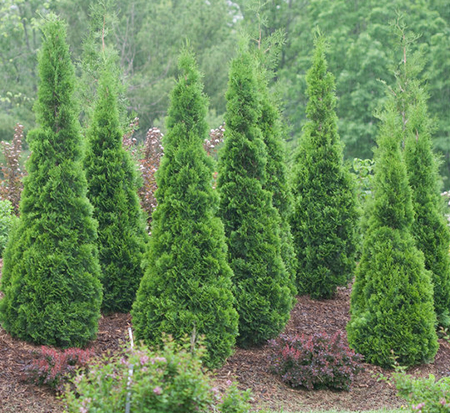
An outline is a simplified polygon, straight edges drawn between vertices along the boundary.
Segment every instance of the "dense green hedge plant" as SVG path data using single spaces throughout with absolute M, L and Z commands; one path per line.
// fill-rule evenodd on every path
M 146 248 L 147 238 L 146 225 L 137 194 L 137 183 L 136 168 L 129 153 L 122 146 L 123 132 L 120 128 L 116 87 L 117 80 L 106 63 L 98 83 L 98 96 L 90 127 L 87 134 L 88 146 L 85 161 L 86 174 L 88 182 L 88 197 L 94 208 L 94 217 L 98 222 L 98 240 L 99 260 L 101 268 L 101 280 L 103 287 L 103 295 L 102 310 L 106 312 L 126 312 L 130 310 L 143 275 L 142 262 Z
M 292 194 L 288 179 L 283 138 L 283 128 L 280 111 L 274 97 L 270 94 L 267 80 L 268 72 L 260 65 L 258 74 L 258 86 L 260 94 L 260 101 L 261 109 L 258 124 L 261 131 L 267 154 L 266 171 L 266 181 L 262 187 L 272 193 L 272 203 L 279 213 L 280 221 L 281 256 L 291 280 L 290 287 L 294 296 L 296 293 L 297 259 L 294 247 L 290 224 L 290 216 L 292 212 Z
M 205 118 L 207 111 L 207 100 L 202 91 L 201 76 L 191 52 L 184 51 L 179 59 L 180 75 L 172 92 L 167 125 L 168 131 L 163 140 L 164 154 L 157 175 L 157 207 L 153 214 L 148 266 L 139 288 L 132 312 L 136 336 L 149 344 L 159 343 L 164 332 L 178 339 L 193 332 L 205 336 L 206 353 L 204 362 L 210 367 L 221 366 L 232 351 L 237 333 L 237 313 L 235 309 L 231 278 L 232 272 L 227 261 L 227 250 L 222 223 L 216 215 L 218 207 L 217 191 L 212 188 L 213 161 L 202 148 L 207 132 Z
M 382 122 L 375 159 L 375 172 L 373 186 L 374 201 L 371 206 L 367 232 L 364 238 L 362 256 L 356 275 L 351 297 L 351 319 L 347 327 L 349 345 L 356 351 L 364 355 L 368 362 L 384 366 L 391 366 L 396 362 L 402 365 L 412 365 L 433 360 L 438 348 L 437 338 L 435 330 L 436 317 L 433 306 L 433 291 L 430 274 L 425 268 L 423 254 L 417 249 L 411 233 L 411 227 L 413 220 L 413 210 L 405 163 L 400 148 L 402 133 L 402 117 L 397 113 L 395 99 L 390 98 L 381 117 Z
M 39 127 L 28 134 L 31 155 L 27 164 L 28 175 L 25 179 L 20 208 L 20 221 L 15 228 L 4 255 L 3 277 L 1 286 L 4 296 L 0 303 L 0 318 L 4 329 L 14 336 L 37 343 L 65 347 L 82 347 L 96 336 L 100 314 L 101 288 L 96 243 L 96 224 L 92 216 L 92 208 L 86 196 L 87 186 L 82 160 L 82 140 L 73 98 L 75 82 L 74 71 L 69 55 L 64 24 L 55 18 L 50 18 L 44 29 L 44 42 L 40 53 L 38 66 L 40 79 L 37 101 L 35 107 Z
M 450 257 L 449 253 L 450 239 L 450 232 L 446 218 L 443 213 L 442 200 L 440 195 L 441 179 L 439 175 L 437 163 L 432 148 L 431 136 L 434 129 L 435 121 L 428 112 L 427 101 L 428 97 L 423 85 L 418 76 L 423 66 L 422 60 L 419 54 L 410 55 L 408 45 L 404 44 L 404 53 L 407 57 L 399 66 L 397 74 L 397 84 L 395 90 L 397 98 L 397 109 L 402 115 L 405 126 L 403 130 L 404 154 L 412 196 L 414 215 L 412 230 L 418 248 L 424 253 L 426 269 L 431 272 L 434 289 L 434 305 L 439 324 L 445 327 L 450 325 Z
M 355 256 L 358 242 L 357 235 L 358 213 L 354 178 L 343 162 L 343 151 L 337 128 L 335 84 L 333 75 L 327 71 L 327 63 L 325 57 L 325 40 L 320 36 L 316 41 L 316 47 L 312 60 L 312 65 L 306 77 L 308 86 L 307 93 L 309 100 L 307 107 L 308 121 L 305 126 L 295 158 L 292 187 L 294 198 L 294 211 L 291 218 L 291 224 L 295 250 L 298 260 L 297 280 L 300 293 L 308 294 L 313 298 L 331 298 L 339 285 L 344 285 L 353 278 L 355 266 Z
M 234 273 L 234 283 L 237 302 L 236 307 L 239 314 L 239 330 L 238 345 L 245 346 L 260 344 L 280 333 L 288 321 L 293 302 L 291 280 L 283 262 L 281 254 L 280 217 L 277 210 L 272 203 L 272 193 L 263 187 L 267 180 L 266 170 L 267 152 L 258 123 L 261 116 L 260 98 L 255 67 L 258 61 L 248 52 L 242 50 L 231 64 L 228 90 L 226 95 L 227 101 L 225 144 L 219 154 L 219 165 L 218 188 L 220 195 L 220 215 L 224 223 L 229 250 L 229 260 Z
M 166 340 L 162 348 L 156 352 L 144 346 L 129 349 L 113 358 L 100 361 L 91 365 L 88 372 L 79 376 L 74 379 L 75 389 L 66 391 L 65 398 L 68 413 L 92 412 L 113 413 L 126 411 L 127 403 L 130 407 L 130 411 L 144 413 L 208 413 L 212 411 L 224 413 L 246 413 L 250 411 L 249 401 L 249 392 L 242 393 L 237 390 L 236 385 L 230 382 L 227 390 L 223 394 L 213 385 L 211 379 L 202 369 L 202 348 L 192 348 L 190 344 L 176 345 L 174 341 Z

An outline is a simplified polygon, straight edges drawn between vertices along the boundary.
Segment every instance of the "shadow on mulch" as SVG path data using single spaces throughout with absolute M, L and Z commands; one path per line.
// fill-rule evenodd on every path
M 230 357 L 224 367 L 214 372 L 214 376 L 219 388 L 225 388 L 227 379 L 237 380 L 240 388 L 244 390 L 248 388 L 252 390 L 255 408 L 265 408 L 280 411 L 341 410 L 361 411 L 385 407 L 390 408 L 400 407 L 402 401 L 396 397 L 395 389 L 384 381 L 376 380 L 380 372 L 389 377 L 390 372 L 377 367 L 365 364 L 365 372 L 359 374 L 349 392 L 341 392 L 326 390 L 293 390 L 268 371 L 268 346 L 252 349 L 237 349 L 234 355 Z M 30 363 L 39 347 L 10 337 L 5 331 L 0 328 L 0 413 L 38 413 L 63 412 L 63 406 L 51 390 L 25 382 L 24 367 Z M 317 332 L 334 333 L 338 331 L 345 333 L 345 327 L 349 317 L 349 301 L 350 289 L 340 288 L 333 300 L 314 301 L 305 296 L 298 298 L 285 332 L 290 333 L 311 334 Z M 98 356 L 102 355 L 109 351 L 116 351 L 124 340 L 128 340 L 128 327 L 132 324 L 129 314 L 114 314 L 100 319 L 98 339 L 90 345 Z M 415 367 L 408 371 L 416 376 L 427 376 L 431 373 L 439 378 L 450 374 L 450 343 L 440 339 L 440 348 L 434 363 Z

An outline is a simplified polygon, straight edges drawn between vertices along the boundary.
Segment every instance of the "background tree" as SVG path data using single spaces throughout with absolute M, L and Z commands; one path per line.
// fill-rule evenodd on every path
M 27 165 L 29 174 L 24 183 L 20 212 L 20 221 L 5 252 L 2 282 L 2 290 L 5 296 L 0 302 L 0 316 L 4 328 L 14 336 L 37 343 L 65 347 L 81 347 L 96 336 L 98 319 L 100 315 L 101 289 L 96 244 L 96 225 L 92 217 L 92 208 L 86 196 L 87 186 L 82 163 L 82 142 L 73 96 L 75 84 L 74 72 L 65 38 L 65 28 L 62 22 L 51 18 L 45 26 L 44 41 L 39 58 L 39 72 L 40 80 L 36 110 L 37 120 L 40 126 L 29 134 L 28 138 L 32 153 Z
M 430 273 L 425 270 L 423 254 L 416 248 L 414 239 L 411 234 L 411 227 L 413 220 L 413 210 L 405 163 L 402 157 L 400 146 L 402 135 L 402 118 L 398 115 L 395 102 L 392 98 L 386 103 L 386 108 L 381 117 L 382 121 L 376 154 L 374 185 L 374 200 L 369 221 L 369 228 L 365 236 L 362 255 L 353 286 L 351 298 L 351 319 L 347 327 L 349 345 L 356 351 L 364 355 L 368 362 L 384 366 L 392 366 L 395 362 L 407 366 L 431 361 L 437 352 L 438 346 L 435 330 L 436 317 L 433 306 L 433 291 Z
M 307 76 L 309 102 L 307 108 L 308 122 L 305 126 L 296 156 L 292 188 L 294 196 L 294 212 L 291 218 L 291 223 L 295 249 L 298 260 L 298 272 L 297 277 L 300 293 L 310 294 L 312 298 L 330 298 L 335 292 L 337 286 L 344 285 L 352 278 L 355 266 L 356 239 L 356 230 L 358 219 L 355 186 L 352 176 L 343 163 L 342 145 L 337 130 L 337 117 L 335 112 L 336 98 L 334 94 L 334 76 L 327 71 L 327 63 L 325 59 L 325 40 L 320 36 L 316 41 L 316 48 L 312 61 L 312 66 Z
M 167 124 L 168 132 L 164 137 L 164 154 L 157 175 L 158 188 L 156 195 L 158 206 L 153 214 L 151 238 L 147 269 L 140 286 L 132 313 L 137 338 L 142 338 L 148 343 L 161 343 L 162 333 L 167 333 L 179 339 L 186 335 L 204 334 L 207 350 L 206 365 L 210 367 L 220 366 L 232 352 L 237 332 L 237 314 L 234 305 L 231 280 L 232 272 L 227 262 L 226 247 L 223 226 L 216 216 L 218 204 L 217 192 L 211 188 L 212 160 L 203 149 L 203 143 L 207 135 L 207 125 L 205 121 L 207 110 L 207 101 L 202 92 L 201 78 L 192 53 L 184 51 L 180 57 L 179 64 L 181 72 L 177 83 L 172 92 Z
M 291 281 L 281 258 L 280 219 L 278 212 L 272 205 L 272 193 L 265 189 L 266 177 L 267 152 L 258 123 L 261 117 L 260 97 L 255 69 L 256 61 L 249 52 L 243 51 L 231 63 L 229 86 L 226 96 L 227 100 L 225 143 L 219 155 L 219 165 L 218 188 L 220 195 L 220 215 L 224 223 L 229 250 L 229 260 L 234 273 L 235 292 L 239 317 L 239 330 L 238 345 L 245 346 L 260 344 L 277 335 L 286 325 L 293 302 Z
M 122 146 L 122 132 L 119 121 L 117 83 L 109 67 L 110 63 L 105 61 L 105 67 L 99 81 L 97 101 L 88 133 L 88 148 L 85 160 L 86 175 L 88 182 L 88 197 L 94 208 L 94 217 L 98 222 L 98 240 L 99 260 L 101 268 L 101 280 L 103 287 L 103 296 L 102 309 L 107 312 L 126 312 L 130 310 L 143 274 L 141 263 L 146 249 L 147 235 L 145 229 L 146 225 L 137 194 L 136 169 L 129 154 Z

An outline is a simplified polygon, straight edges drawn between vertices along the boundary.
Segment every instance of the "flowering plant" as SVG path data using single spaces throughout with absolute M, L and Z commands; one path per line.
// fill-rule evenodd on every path
M 428 378 L 414 378 L 407 374 L 402 370 L 395 372 L 392 376 L 393 380 L 398 391 L 399 396 L 407 400 L 412 411 L 418 413 L 438 413 L 450 411 L 450 377 L 445 377 L 437 381 L 435 380 L 435 376 L 430 374 Z
M 153 351 L 144 346 L 124 350 L 121 355 L 103 361 L 91 366 L 88 372 L 75 378 L 75 390 L 67 389 L 65 396 L 68 413 L 111 412 L 126 411 L 126 405 L 132 411 L 143 413 L 161 413 L 168 412 L 198 413 L 214 411 L 224 413 L 244 413 L 250 411 L 247 402 L 249 393 L 241 393 L 230 383 L 229 389 L 224 394 L 212 385 L 210 377 L 203 371 L 201 362 L 202 348 L 193 349 L 189 343 L 180 346 L 168 339 L 161 350 Z

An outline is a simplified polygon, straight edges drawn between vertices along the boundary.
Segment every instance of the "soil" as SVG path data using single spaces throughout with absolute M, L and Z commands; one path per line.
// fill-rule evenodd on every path
M 242 390 L 251 388 L 255 410 L 262 408 L 278 411 L 345 410 L 359 411 L 376 409 L 401 407 L 402 400 L 396 397 L 395 388 L 387 382 L 378 380 L 380 373 L 389 377 L 391 372 L 372 365 L 364 364 L 365 370 L 357 376 L 350 391 L 316 390 L 312 391 L 290 388 L 268 370 L 268 355 L 270 350 L 267 346 L 249 349 L 237 349 L 222 368 L 214 372 L 215 379 L 219 388 L 225 388 L 227 380 L 236 380 Z M 63 412 L 63 406 L 52 390 L 27 382 L 25 368 L 31 362 L 39 347 L 13 338 L 0 328 L 0 413 L 38 413 Z M 315 301 L 306 296 L 298 297 L 285 332 L 289 333 L 312 334 L 316 332 L 334 333 L 340 330 L 345 336 L 345 326 L 349 319 L 349 304 L 350 288 L 340 288 L 333 300 Z M 103 355 L 108 351 L 116 351 L 122 342 L 128 339 L 128 327 L 132 325 L 129 314 L 113 314 L 100 319 L 98 339 L 90 345 L 97 355 Z M 438 378 L 450 375 L 450 344 L 441 338 L 439 351 L 433 363 L 412 368 L 408 372 L 418 377 L 425 377 L 432 373 Z

